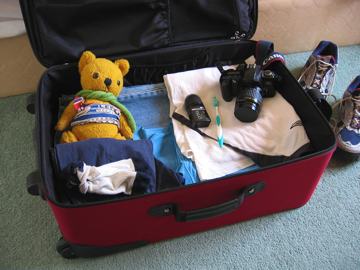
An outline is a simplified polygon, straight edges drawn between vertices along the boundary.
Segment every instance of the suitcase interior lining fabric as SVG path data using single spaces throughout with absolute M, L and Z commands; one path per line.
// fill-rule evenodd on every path
M 210 44 L 200 43 L 196 46 L 185 45 L 154 51 L 125 55 L 130 62 L 132 67 L 129 73 L 125 78 L 127 85 L 137 85 L 163 82 L 161 77 L 165 74 L 212 66 L 219 62 L 226 64 L 239 64 L 254 54 L 256 43 L 252 41 L 224 41 Z M 51 67 L 41 78 L 37 95 L 38 110 L 36 123 L 41 126 L 37 127 L 41 175 L 44 182 L 48 198 L 58 204 L 71 207 L 79 206 L 69 203 L 64 196 L 60 196 L 59 192 L 63 187 L 64 183 L 58 183 L 51 155 L 54 144 L 54 127 L 58 119 L 59 99 L 62 95 L 74 95 L 81 87 L 76 63 Z M 283 76 L 282 87 L 278 90 L 282 95 L 294 108 L 302 120 L 314 151 L 305 156 L 287 162 L 295 162 L 300 159 L 304 159 L 333 147 L 334 141 L 331 130 L 315 106 L 309 106 L 310 100 L 284 65 L 277 63 L 273 65 L 274 71 Z M 117 197 L 113 200 L 122 200 L 136 197 L 134 195 L 129 197 Z M 264 170 L 274 166 L 280 166 L 285 163 L 281 163 L 259 169 Z M 209 181 L 222 181 L 218 179 Z M 147 196 L 152 194 L 140 195 Z
M 32 45 L 36 47 L 35 52 L 41 63 L 48 67 L 55 64 L 70 63 L 76 62 L 83 51 L 87 49 L 92 50 L 95 54 L 108 57 L 151 49 L 175 46 L 196 41 L 215 40 L 234 38 L 250 38 L 255 31 L 257 20 L 257 1 L 251 0 L 232 0 L 228 1 L 218 0 L 193 0 L 189 1 L 177 0 L 136 0 L 132 1 L 120 0 L 106 0 L 102 1 L 90 0 L 75 0 L 66 2 L 59 0 L 31 0 L 22 2 L 22 8 L 31 18 L 25 21 Z

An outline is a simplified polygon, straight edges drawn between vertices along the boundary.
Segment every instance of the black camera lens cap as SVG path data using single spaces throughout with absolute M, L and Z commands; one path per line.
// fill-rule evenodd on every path
M 203 104 L 200 97 L 199 96 L 195 94 L 190 94 L 192 95 L 188 95 L 185 99 L 185 105 L 186 107 L 196 105 L 203 105 Z

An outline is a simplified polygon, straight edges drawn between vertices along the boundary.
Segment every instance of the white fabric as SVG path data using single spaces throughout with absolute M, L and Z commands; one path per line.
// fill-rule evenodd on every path
M 23 21 L 21 12 L 18 0 L 0 0 L 0 38 L 4 38 L 16 36 L 25 33 L 25 26 Z
M 298 116 L 291 105 L 278 93 L 272 98 L 265 98 L 258 119 L 252 123 L 241 123 L 234 115 L 235 98 L 230 102 L 225 102 L 222 97 L 219 83 L 220 73 L 217 68 L 206 68 L 202 69 L 165 75 L 164 79 L 170 102 L 170 117 L 174 111 L 188 118 L 184 106 L 184 101 L 187 95 L 194 94 L 200 96 L 212 120 L 209 127 L 202 129 L 206 134 L 216 138 L 216 131 L 215 110 L 212 105 L 212 99 L 215 95 L 219 101 L 219 109 L 223 131 L 224 141 L 244 150 L 257 153 L 274 156 L 280 155 L 289 156 L 301 147 L 309 142 L 309 140 Z M 200 179 L 205 180 L 220 177 L 237 171 L 254 164 L 250 159 L 233 151 L 227 147 L 220 148 L 216 141 L 207 139 L 173 119 L 175 137 L 181 151 L 185 156 L 194 160 Z
M 126 160 L 122 160 L 97 167 L 93 166 L 89 166 L 84 163 L 82 170 L 78 168 L 76 169 L 76 173 L 79 179 L 80 183 L 79 187 L 81 192 L 85 194 L 86 192 L 101 194 L 116 194 L 123 193 L 131 195 L 132 189 L 136 175 L 135 167 L 131 158 Z

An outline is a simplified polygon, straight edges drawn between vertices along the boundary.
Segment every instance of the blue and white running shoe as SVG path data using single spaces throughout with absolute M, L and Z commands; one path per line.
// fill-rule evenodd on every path
M 334 104 L 333 108 L 338 111 L 338 119 L 335 125 L 335 131 L 337 138 L 338 147 L 343 150 L 349 153 L 359 155 L 360 153 L 360 75 L 353 80 L 353 81 L 348 88 L 344 93 L 342 100 L 341 100 Z
M 327 98 L 332 95 L 338 61 L 338 49 L 337 45 L 329 41 L 321 41 L 308 59 L 302 71 L 298 80 L 303 89 L 310 95 L 314 102 L 320 109 L 323 112 L 327 119 L 330 119 L 331 113 L 332 115 L 331 107 L 326 101 Z

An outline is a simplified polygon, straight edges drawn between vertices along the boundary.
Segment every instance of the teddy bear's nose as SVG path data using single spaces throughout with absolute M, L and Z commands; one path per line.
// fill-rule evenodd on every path
M 112 82 L 113 81 L 109 78 L 106 78 L 104 81 L 104 82 L 106 86 L 110 86 Z

